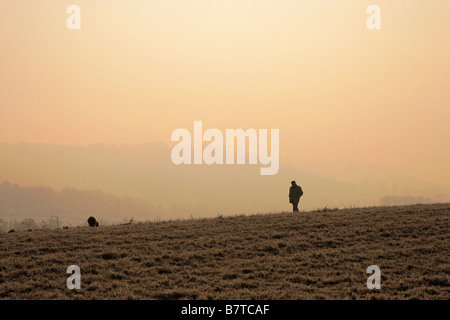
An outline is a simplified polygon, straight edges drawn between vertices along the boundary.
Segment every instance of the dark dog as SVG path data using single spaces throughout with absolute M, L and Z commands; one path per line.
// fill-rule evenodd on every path
M 90 227 L 98 227 L 99 225 L 95 218 L 91 216 L 91 218 L 90 216 L 88 220 L 87 220 Z

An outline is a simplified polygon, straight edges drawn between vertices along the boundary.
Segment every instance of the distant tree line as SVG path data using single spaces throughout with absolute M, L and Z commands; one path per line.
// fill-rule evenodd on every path
M 80 190 L 72 188 L 65 188 L 59 192 L 47 187 L 23 187 L 6 181 L 0 184 L 0 214 L 1 224 L 3 228 L 26 229 L 33 229 L 38 227 L 51 228 L 61 228 L 61 219 L 65 224 L 70 223 L 77 225 L 86 223 L 88 216 L 94 216 L 98 219 L 116 222 L 133 217 L 143 220 L 150 220 L 161 215 L 161 209 L 142 199 L 115 195 L 98 190 Z
M 7 232 L 11 230 L 20 231 L 26 230 L 45 229 L 53 229 L 62 228 L 61 223 L 59 217 L 53 216 L 46 220 L 38 223 L 34 219 L 30 218 L 26 218 L 22 220 L 18 221 L 14 219 L 10 221 L 7 221 L 1 218 L 0 219 L 0 232 Z

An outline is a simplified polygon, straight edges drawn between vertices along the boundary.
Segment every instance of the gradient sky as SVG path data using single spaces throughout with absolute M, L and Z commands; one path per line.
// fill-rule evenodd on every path
M 450 18 L 450 2 L 446 0 L 351 1 L 248 0 L 152 0 L 40 1 L 6 0 L 0 2 L 0 142 L 15 143 L 20 141 L 65 144 L 166 142 L 170 145 L 170 133 L 177 128 L 193 129 L 193 120 L 202 120 L 204 128 L 280 128 L 280 161 L 304 169 L 338 175 L 344 167 L 334 168 L 335 163 L 365 163 L 398 168 L 422 180 L 443 183 L 450 181 L 450 89 Z M 68 30 L 66 7 L 75 3 L 81 7 L 81 30 Z M 367 30 L 367 6 L 377 4 L 381 9 L 381 30 Z

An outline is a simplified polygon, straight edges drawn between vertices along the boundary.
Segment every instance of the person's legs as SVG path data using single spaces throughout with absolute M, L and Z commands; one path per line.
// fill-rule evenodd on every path
M 293 210 L 294 212 L 298 212 L 299 211 L 298 207 L 299 199 L 298 200 L 294 200 L 293 203 Z

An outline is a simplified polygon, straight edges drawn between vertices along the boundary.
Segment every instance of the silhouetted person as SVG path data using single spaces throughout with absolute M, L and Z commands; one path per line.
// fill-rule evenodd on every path
M 298 205 L 300 198 L 303 194 L 302 188 L 301 187 L 297 185 L 295 181 L 291 181 L 291 186 L 289 190 L 289 201 L 293 206 L 293 212 L 295 212 L 299 211 L 298 206 Z

